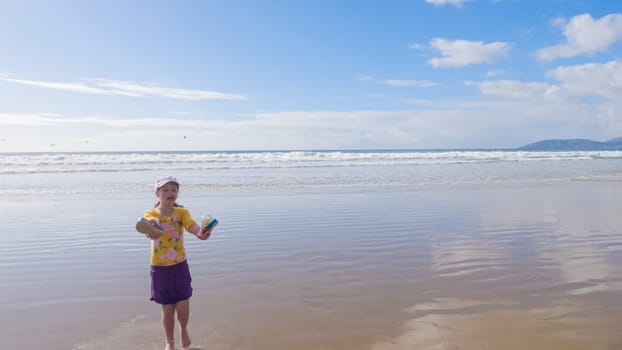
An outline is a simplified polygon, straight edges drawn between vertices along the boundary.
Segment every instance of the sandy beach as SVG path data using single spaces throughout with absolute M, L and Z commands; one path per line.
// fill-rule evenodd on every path
M 0 1 L 0 335 L 0 350 L 343 350 L 622 350 L 622 0 L 580 1 L 559 0 L 261 1 Z M 209 215 L 219 221 L 213 233 L 208 232 Z
M 182 193 L 180 201 L 197 217 L 209 206 L 222 222 L 210 241 L 186 240 L 194 288 L 190 328 L 196 349 L 359 349 L 382 350 L 423 349 L 614 349 L 622 344 L 622 283 L 619 202 L 622 195 L 621 183 L 600 181 L 575 181 L 562 184 L 430 187 L 416 189 L 228 190 Z M 148 301 L 148 241 L 132 230 L 133 221 L 154 201 L 148 193 L 88 195 L 1 200 L 2 226 L 13 232 L 1 252 L 5 267 L 2 308 L 5 315 L 0 326 L 10 348 L 91 350 L 100 349 L 161 349 L 158 306 Z M 29 213 L 28 225 L 20 218 Z

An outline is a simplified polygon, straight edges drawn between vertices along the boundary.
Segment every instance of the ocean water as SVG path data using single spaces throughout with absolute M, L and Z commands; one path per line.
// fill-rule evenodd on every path
M 0 185 L 0 194 L 8 196 L 17 195 L 46 195 L 118 193 L 143 192 L 154 178 L 164 173 L 172 173 L 184 180 L 189 189 L 290 188 L 342 188 L 349 187 L 366 188 L 386 186 L 393 187 L 413 187 L 433 185 L 446 186 L 468 184 L 518 183 L 564 181 L 586 178 L 592 180 L 619 180 L 622 151 L 537 152 L 490 150 L 449 150 L 445 151 L 321 151 L 229 152 L 55 153 L 0 154 L 0 175 L 5 180 Z
M 120 153 L 0 154 L 0 225 L 5 233 L 0 250 L 1 332 L 6 348 L 87 350 L 94 349 L 159 349 L 163 348 L 158 306 L 149 301 L 148 240 L 133 230 L 134 221 L 154 203 L 152 183 L 159 174 L 174 174 L 182 184 L 179 201 L 197 218 L 206 213 L 217 216 L 221 223 L 208 242 L 185 237 L 195 292 L 191 302 L 190 330 L 195 349 L 360 349 L 383 350 L 430 349 L 575 349 L 598 350 L 622 348 L 622 219 L 619 213 L 622 195 L 622 152 L 565 152 L 459 151 L 203 152 Z

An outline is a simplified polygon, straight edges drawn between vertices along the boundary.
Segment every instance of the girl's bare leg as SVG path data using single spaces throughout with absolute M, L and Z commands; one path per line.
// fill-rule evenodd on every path
M 174 350 L 174 326 L 175 318 L 176 304 L 167 304 L 162 306 L 162 323 L 167 345 L 166 346 L 165 350 Z
M 188 323 L 189 319 L 189 299 L 187 299 L 177 303 L 176 306 L 177 317 L 179 321 L 182 347 L 185 349 L 189 348 L 191 344 L 191 340 L 188 333 L 187 328 Z

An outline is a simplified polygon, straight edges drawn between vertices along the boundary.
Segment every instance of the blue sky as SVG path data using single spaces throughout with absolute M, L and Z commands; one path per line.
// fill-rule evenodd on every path
M 509 0 L 265 1 L 0 1 L 0 152 L 45 151 L 339 149 L 499 148 L 514 147 L 546 138 L 589 138 L 601 140 L 622 136 L 622 1 Z

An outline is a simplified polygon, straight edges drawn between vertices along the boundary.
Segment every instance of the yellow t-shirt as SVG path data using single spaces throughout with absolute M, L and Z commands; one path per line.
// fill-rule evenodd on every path
M 171 266 L 184 261 L 186 256 L 183 240 L 184 229 L 189 230 L 196 222 L 192 218 L 188 210 L 182 207 L 175 207 L 171 215 L 167 216 L 160 214 L 159 210 L 155 208 L 150 210 L 145 213 L 144 218 L 148 220 L 154 219 L 159 221 L 164 233 L 158 239 L 152 240 L 151 251 L 151 265 L 158 266 Z

